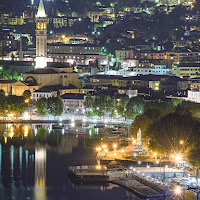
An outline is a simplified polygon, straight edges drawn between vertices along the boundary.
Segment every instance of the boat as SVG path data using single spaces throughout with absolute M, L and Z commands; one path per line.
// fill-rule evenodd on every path
M 52 126 L 52 130 L 59 129 L 64 129 L 64 125 L 61 125 L 55 124 L 53 125 Z
M 173 178 L 171 179 L 172 183 L 174 183 L 183 187 L 185 187 L 189 185 L 191 185 L 191 180 L 187 178 L 181 177 L 175 177 L 177 178 Z
M 98 124 L 93 127 L 95 128 L 105 128 L 105 125 L 103 124 Z
M 89 127 L 89 125 L 88 124 L 84 124 L 83 127 Z
M 112 132 L 112 134 L 121 134 L 121 131 L 117 130 L 118 129 L 113 129 Z
M 190 190 L 195 190 L 200 189 L 200 185 L 199 185 L 195 183 L 191 183 L 190 186 L 189 184 L 187 189 Z
M 82 135 L 83 136 L 88 135 L 88 133 L 80 131 L 74 131 L 73 134 Z

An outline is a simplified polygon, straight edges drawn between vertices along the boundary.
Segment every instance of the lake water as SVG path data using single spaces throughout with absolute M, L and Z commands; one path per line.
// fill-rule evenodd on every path
M 96 164 L 95 155 L 96 157 L 95 147 L 100 142 L 102 135 L 98 134 L 98 130 L 87 128 L 89 132 L 89 136 L 79 136 L 55 130 L 54 135 L 41 135 L 41 127 L 47 128 L 45 130 L 51 131 L 51 124 L 38 125 L 4 124 L 0 126 L 0 200 L 72 200 L 116 200 L 141 199 L 123 189 L 114 185 L 102 186 L 80 186 L 72 184 L 68 177 L 68 166 L 75 165 L 79 165 Z M 197 198 L 193 193 L 182 194 L 185 200 L 192 200 Z M 183 197 L 174 197 L 169 199 L 180 199 Z M 75 128 L 83 129 L 81 125 Z M 39 137 L 35 135 L 40 135 Z

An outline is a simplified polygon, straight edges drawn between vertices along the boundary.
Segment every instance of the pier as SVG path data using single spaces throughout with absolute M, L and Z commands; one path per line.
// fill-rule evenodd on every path
M 73 181 L 81 183 L 96 183 L 94 184 L 103 183 L 110 183 L 115 184 L 135 194 L 141 198 L 163 198 L 167 197 L 167 196 L 168 187 L 163 185 L 154 183 L 149 180 L 145 178 L 140 174 L 136 174 L 131 168 L 131 170 L 123 169 L 109 169 L 108 170 L 106 166 L 72 166 L 74 167 L 69 167 L 69 175 Z M 182 171 L 177 171 L 170 169 L 169 172 L 169 176 L 172 176 L 172 173 L 182 173 Z M 157 169 L 151 170 L 146 168 L 146 171 L 150 170 L 149 171 L 149 173 L 155 172 L 158 173 Z M 141 168 L 140 171 L 143 173 L 145 169 Z

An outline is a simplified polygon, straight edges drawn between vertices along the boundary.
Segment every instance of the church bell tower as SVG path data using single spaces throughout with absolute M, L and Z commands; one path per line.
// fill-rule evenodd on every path
M 35 18 L 36 24 L 36 32 L 35 30 L 36 38 L 36 63 L 35 68 L 43 68 L 47 66 L 47 23 L 48 19 L 46 14 L 45 11 L 44 7 L 43 0 L 40 0 L 39 7 L 38 6 L 38 11 Z

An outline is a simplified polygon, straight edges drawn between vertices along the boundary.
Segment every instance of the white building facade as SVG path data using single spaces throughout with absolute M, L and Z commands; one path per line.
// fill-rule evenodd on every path
M 156 65 L 153 67 L 146 68 L 140 67 L 136 67 L 132 68 L 132 71 L 121 70 L 117 71 L 113 70 L 106 71 L 102 74 L 109 75 L 118 75 L 126 77 L 130 76 L 145 75 L 151 74 L 158 75 L 172 75 L 177 76 L 177 69 L 171 68 L 173 69 L 166 68 L 166 66 L 164 65 Z
M 48 91 L 50 92 L 46 91 L 35 91 L 33 92 L 32 93 L 32 100 L 35 100 L 36 101 L 41 98 L 47 98 L 56 97 L 57 95 L 57 91 Z
M 188 92 L 188 96 L 187 100 L 193 102 L 200 103 L 200 91 L 198 90 L 189 90 Z

